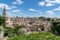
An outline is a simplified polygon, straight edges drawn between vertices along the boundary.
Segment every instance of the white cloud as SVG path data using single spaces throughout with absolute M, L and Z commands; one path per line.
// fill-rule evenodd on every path
M 55 2 L 60 4 L 60 0 L 55 0 L 57 1 Z
M 42 6 L 46 5 L 45 4 L 44 0 L 43 2 L 39 2 L 38 5 Z
M 12 2 L 12 4 L 17 4 L 17 2 Z
M 3 9 L 5 5 L 6 9 L 10 9 L 17 8 L 16 6 L 10 6 L 6 4 L 2 3 L 0 3 L 0 8 L 2 8 Z
M 52 11 L 47 11 L 46 13 L 50 15 L 53 15 L 55 13 Z
M 13 16 L 11 12 L 6 12 L 6 16 L 11 17 Z
M 55 10 L 60 10 L 60 5 L 58 8 L 52 9 Z
M 29 11 L 37 11 L 35 9 L 31 8 L 30 7 Z
M 48 3 L 55 3 L 55 0 L 44 0 Z
M 15 6 L 11 6 L 11 8 L 18 8 Z
M 22 11 L 18 10 L 12 10 L 12 12 L 18 12 L 18 13 Z
M 37 3 L 41 6 L 54 6 L 56 4 L 60 4 L 60 0 L 47 0 Z
M 5 13 L 10 14 L 12 12 L 7 12 Z
M 55 4 L 49 3 L 47 3 L 46 6 L 53 6 Z
M 14 4 L 20 4 L 20 5 L 24 3 L 22 0 L 17 0 L 14 2 L 11 3 Z
M 3 8 L 5 5 L 6 9 L 13 9 L 11 7 L 6 4 L 0 3 L 0 8 Z
M 42 11 L 40 10 L 38 10 L 31 8 L 30 7 L 29 11 L 38 13 Z
M 43 6 L 53 6 L 55 4 L 48 2 L 47 3 L 44 1 L 40 2 L 39 1 L 38 5 Z
M 5 12 L 7 13 L 6 16 L 11 17 L 17 16 L 11 12 Z
M 60 4 L 60 0 L 44 0 L 48 3 L 55 3 Z
M 11 17 L 19 16 L 20 18 L 20 14 L 22 17 L 22 12 L 21 11 L 17 9 L 18 10 L 7 11 L 6 14 L 7 12 L 6 16 Z M 17 15 L 17 13 L 18 13 L 18 14 Z M 23 13 L 23 15 L 24 15 L 24 14 Z
M 45 12 L 48 18 L 49 17 L 55 17 L 56 16 L 54 11 L 50 10 Z

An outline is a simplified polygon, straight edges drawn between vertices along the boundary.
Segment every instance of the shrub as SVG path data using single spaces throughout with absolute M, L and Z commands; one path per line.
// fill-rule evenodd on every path
M 27 33 L 27 29 L 26 28 L 22 28 L 18 30 L 18 33 L 21 34 L 26 34 Z
M 22 26 L 15 26 L 14 31 L 15 29 L 15 33 L 17 33 L 19 29 L 24 28 L 23 24 Z
M 21 35 L 21 34 L 13 38 L 9 38 L 8 40 L 55 40 L 56 38 L 56 36 L 51 33 L 47 32 L 43 32 L 41 33 L 34 33 L 26 35 Z
M 48 33 L 45 32 L 41 32 L 43 33 L 36 33 L 27 35 L 27 40 L 55 40 L 55 35 L 52 34 L 47 32 Z
M 15 33 L 14 29 L 10 28 L 11 27 L 6 27 L 5 31 L 4 29 L 4 35 L 5 33 L 4 37 L 5 36 L 11 37 L 15 35 Z

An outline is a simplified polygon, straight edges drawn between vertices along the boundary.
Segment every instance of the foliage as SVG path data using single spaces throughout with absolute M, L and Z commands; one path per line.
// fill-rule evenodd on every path
M 44 32 L 41 32 L 43 33 L 34 33 L 26 35 L 24 35 L 22 34 L 8 39 L 9 40 L 55 40 L 56 36 L 51 33 L 46 32 L 48 33 Z
M 4 31 L 4 35 L 5 33 L 4 37 L 5 36 L 11 37 L 15 35 L 15 33 L 14 29 L 10 28 L 11 27 L 6 27 Z
M 18 34 L 26 34 L 27 33 L 27 29 L 25 28 L 21 28 L 18 30 Z
M 60 22 L 53 22 L 53 26 L 52 29 L 53 33 L 60 35 Z
M 0 25 L 6 26 L 5 25 L 5 21 L 6 21 L 5 17 L 0 16 Z
M 17 26 L 14 28 L 8 27 L 4 27 L 4 36 L 6 36 L 11 37 L 17 35 L 17 33 L 19 29 L 25 27 L 23 26 Z
M 49 33 L 46 33 L 45 32 L 41 33 L 35 34 L 36 33 L 27 35 L 27 40 L 55 40 L 55 36 L 53 34 Z
M 56 36 L 56 40 L 60 40 L 60 36 Z
M 52 20 L 50 19 L 52 18 L 47 18 L 48 21 Z
M 15 26 L 14 30 L 15 32 L 16 34 L 20 28 L 24 28 L 24 26 L 22 25 L 20 26 Z
M 47 17 L 40 16 L 42 17 L 39 17 L 39 19 L 43 19 Z
M 26 40 L 25 36 L 26 37 L 27 36 L 22 34 L 14 37 L 12 37 L 8 38 L 8 40 Z

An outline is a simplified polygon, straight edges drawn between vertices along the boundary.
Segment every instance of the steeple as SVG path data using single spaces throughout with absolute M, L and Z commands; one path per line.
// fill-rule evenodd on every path
M 6 17 L 6 10 L 5 6 L 4 6 L 2 14 L 3 17 Z

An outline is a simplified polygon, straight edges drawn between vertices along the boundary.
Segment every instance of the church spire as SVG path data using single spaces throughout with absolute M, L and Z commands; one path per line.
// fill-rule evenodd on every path
M 2 16 L 6 17 L 6 9 L 4 5 Z

